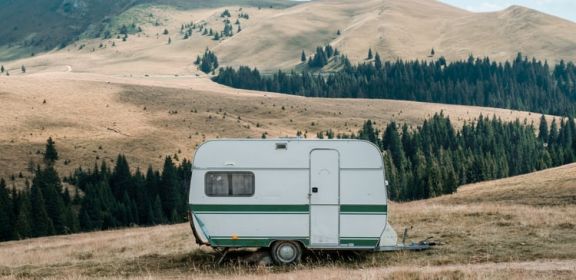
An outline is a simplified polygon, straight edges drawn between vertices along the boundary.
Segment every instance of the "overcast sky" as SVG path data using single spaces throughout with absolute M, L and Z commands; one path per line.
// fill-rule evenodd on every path
M 519 5 L 531 8 L 576 22 L 576 0 L 441 0 L 439 1 L 472 11 L 478 12 L 495 11 L 504 9 L 512 5 Z

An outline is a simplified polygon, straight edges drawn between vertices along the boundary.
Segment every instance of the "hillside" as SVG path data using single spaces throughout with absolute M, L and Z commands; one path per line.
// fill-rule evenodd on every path
M 423 201 L 407 203 L 391 203 L 390 208 L 392 224 L 399 233 L 403 227 L 412 227 L 408 240 L 417 241 L 432 236 L 440 245 L 429 251 L 417 252 L 368 254 L 361 257 L 331 255 L 329 262 L 322 254 L 317 260 L 309 255 L 301 266 L 286 269 L 249 266 L 235 263 L 240 253 L 232 254 L 230 261 L 222 266 L 214 266 L 214 254 L 210 248 L 195 246 L 189 224 L 140 228 L 71 235 L 0 243 L 0 277 L 25 279 L 43 277 L 77 279 L 100 277 L 127 277 L 136 279 L 166 277 L 205 279 L 216 279 L 226 276 L 235 279 L 303 279 L 311 278 L 334 279 L 354 278 L 375 279 L 573 279 L 576 275 L 576 236 L 575 232 L 576 210 L 574 195 L 576 188 L 576 165 L 573 164 L 527 175 L 461 187 L 457 194 Z
M 557 61 L 562 58 L 574 61 L 576 57 L 572 51 L 576 43 L 576 35 L 570 31 L 576 29 L 576 23 L 571 22 L 519 6 L 514 6 L 503 11 L 491 13 L 473 13 L 458 9 L 436 1 L 428 0 L 397 0 L 377 1 L 373 0 L 359 1 L 340 0 L 336 1 L 317 1 L 304 5 L 293 7 L 264 20 L 252 28 L 216 48 L 216 52 L 221 54 L 224 63 L 228 65 L 252 65 L 264 69 L 272 69 L 277 67 L 288 68 L 298 63 L 301 48 L 311 54 L 317 45 L 330 44 L 340 49 L 354 61 L 365 61 L 369 47 L 380 53 L 385 60 L 408 59 L 428 59 L 431 49 L 435 48 L 436 56 L 444 56 L 450 60 L 466 59 L 470 54 L 481 57 L 487 56 L 496 60 L 512 59 L 517 52 L 521 52 L 528 56 Z M 337 35 L 337 30 L 341 30 L 341 35 Z M 295 28 L 293 22 L 299 23 Z
M 35 0 L 23 2 L 11 0 L 1 0 L 0 5 L 0 16 L 6 24 L 0 31 L 0 60 L 7 60 L 61 48 L 83 37 L 99 37 L 99 32 L 95 33 L 93 31 L 101 30 L 107 26 L 123 13 L 135 6 L 160 5 L 165 5 L 180 9 L 195 9 L 219 7 L 233 4 L 236 5 L 278 7 L 286 7 L 294 5 L 299 2 L 279 0 L 243 0 L 239 1 L 221 0 L 212 0 L 208 1 L 196 0 L 191 1 L 181 0 Z
M 540 114 L 501 109 L 387 100 L 372 100 L 318 99 L 233 89 L 219 85 L 204 77 L 188 76 L 171 76 L 128 77 L 68 72 L 65 66 L 45 68 L 40 72 L 18 76 L 0 77 L 0 121 L 0 176 L 5 178 L 23 171 L 23 179 L 16 178 L 15 184 L 19 185 L 32 176 L 27 170 L 31 162 L 35 164 L 40 162 L 46 139 L 52 135 L 62 156 L 58 168 L 65 175 L 78 165 L 89 166 L 102 159 L 113 161 L 120 152 L 126 154 L 136 167 L 146 168 L 150 163 L 159 168 L 164 156 L 177 154 L 179 158 L 190 158 L 196 146 L 206 139 L 222 137 L 231 138 L 260 137 L 265 133 L 270 137 L 296 136 L 298 130 L 314 138 L 317 132 L 332 128 L 335 132 L 356 133 L 365 120 L 370 119 L 376 122 L 376 127 L 382 128 L 388 122 L 393 120 L 415 126 L 436 113 L 443 111 L 457 125 L 473 120 L 482 114 L 486 116 L 495 116 L 510 121 L 518 119 L 538 125 Z
M 5 9 L 0 9 L 0 18 L 11 19 L 12 15 L 30 15 L 35 21 L 19 24 L 17 19 L 9 20 L 14 26 L 0 32 L 0 60 L 17 68 L 21 65 L 38 66 L 58 64 L 72 65 L 76 71 L 87 71 L 83 65 L 75 65 L 77 54 L 90 57 L 90 72 L 105 66 L 116 65 L 115 73 L 127 69 L 138 69 L 143 63 L 165 74 L 181 74 L 193 72 L 189 65 L 207 47 L 214 50 L 221 59 L 222 65 L 234 66 L 247 65 L 270 71 L 298 67 L 302 49 L 310 56 L 317 46 L 330 44 L 339 49 L 354 62 L 365 61 L 368 48 L 380 53 L 385 60 L 408 59 L 427 60 L 433 47 L 437 57 L 443 56 L 451 60 L 465 59 L 470 55 L 502 61 L 513 59 L 518 52 L 554 63 L 562 59 L 576 61 L 576 56 L 572 50 L 576 47 L 575 23 L 519 6 L 513 6 L 503 11 L 488 13 L 472 13 L 432 0 L 361 0 L 321 0 L 302 2 L 277 0 L 259 1 L 209 1 L 210 5 L 202 5 L 202 1 L 151 0 L 147 1 L 120 1 L 99 12 L 89 12 L 93 17 L 84 18 L 81 25 L 68 20 L 78 20 L 78 16 L 62 15 L 61 7 L 47 14 L 55 18 L 34 17 L 34 12 L 5 0 Z M 224 28 L 222 12 L 230 9 L 233 35 L 215 40 L 201 31 L 200 25 L 219 33 Z M 182 26 L 191 22 L 198 24 L 189 37 L 184 36 Z M 28 57 L 33 53 L 37 56 L 46 50 L 57 54 L 9 62 L 16 57 Z M 53 45 L 62 45 L 67 47 L 55 51 Z M 49 22 L 45 26 L 36 21 Z M 121 32 L 123 24 L 129 28 Z M 65 27 L 74 31 L 60 30 Z M 86 4 L 85 9 L 94 6 Z M 56 31 L 46 32 L 44 28 Z

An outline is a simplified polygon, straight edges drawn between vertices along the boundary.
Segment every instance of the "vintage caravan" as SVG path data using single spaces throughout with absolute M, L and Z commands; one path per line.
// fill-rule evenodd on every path
M 189 195 L 189 218 L 197 243 L 222 249 L 226 248 L 253 247 L 269 248 L 273 261 L 279 265 L 299 262 L 303 249 L 374 250 L 387 251 L 401 249 L 424 249 L 425 245 L 409 246 L 397 245 L 397 235 L 387 221 L 388 215 L 386 182 L 382 155 L 378 147 L 367 141 L 353 140 L 326 140 L 277 139 L 273 140 L 215 140 L 204 143 L 197 150 L 193 161 L 191 185 Z

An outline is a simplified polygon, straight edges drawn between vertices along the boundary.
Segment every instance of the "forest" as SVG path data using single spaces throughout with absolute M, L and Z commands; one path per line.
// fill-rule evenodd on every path
M 113 167 L 109 167 L 104 161 L 90 169 L 77 168 L 70 176 L 61 179 L 53 163 L 59 158 L 54 143 L 50 138 L 46 146 L 43 166 L 37 166 L 33 180 L 23 190 L 9 189 L 5 180 L 0 178 L 0 241 L 110 229 L 137 225 L 144 226 L 184 222 L 187 209 L 187 196 L 191 174 L 191 163 L 184 159 L 178 166 L 170 156 L 166 158 L 161 172 L 149 167 L 144 173 L 138 168 L 132 173 L 127 158 L 119 154 Z M 64 187 L 64 183 L 75 186 L 74 191 Z
M 529 173 L 574 162 L 576 158 L 576 124 L 572 118 L 559 121 L 553 120 L 550 125 L 543 116 L 540 125 L 537 129 L 531 124 L 527 124 L 517 120 L 513 122 L 505 122 L 499 119 L 480 116 L 474 123 L 466 123 L 458 132 L 453 126 L 449 118 L 440 113 L 425 121 L 421 126 L 414 128 L 391 122 L 381 131 L 377 129 L 375 124 L 369 120 L 365 122 L 361 130 L 356 134 L 335 134 L 330 130 L 319 133 L 319 138 L 351 138 L 369 140 L 386 152 L 384 157 L 387 177 L 390 183 L 388 191 L 391 200 L 404 201 L 423 199 L 456 192 L 457 188 L 461 185 Z
M 499 119 L 480 116 L 476 121 L 465 124 L 460 130 L 454 127 L 449 119 L 440 112 L 416 128 L 391 122 L 380 131 L 374 122 L 367 120 L 356 134 L 336 134 L 330 130 L 318 132 L 317 138 L 351 138 L 371 141 L 386 152 L 384 156 L 390 199 L 400 201 L 423 199 L 455 192 L 460 185 L 522 174 L 574 162 L 576 158 L 576 124 L 573 118 L 553 120 L 549 126 L 544 115 L 538 128 L 521 121 L 505 122 Z M 127 157 L 119 155 L 111 168 L 104 161 L 87 169 L 79 167 L 70 175 L 61 179 L 54 165 L 59 158 L 54 141 L 50 138 L 47 142 L 42 166 L 37 166 L 33 180 L 23 189 L 9 188 L 5 180 L 0 178 L 0 241 L 118 228 L 138 225 L 143 226 L 184 222 L 187 209 L 187 196 L 191 174 L 191 162 L 184 159 L 178 166 L 170 156 L 166 158 L 161 172 L 150 167 L 146 171 L 130 168 Z
M 353 67 L 345 57 L 341 58 L 343 70 L 333 73 L 316 74 L 307 71 L 300 73 L 279 71 L 270 75 L 261 74 L 259 70 L 243 66 L 236 69 L 230 67 L 220 68 L 213 81 L 236 88 L 275 92 L 312 97 L 391 99 L 504 108 L 565 116 L 576 114 L 576 66 L 571 62 L 567 64 L 563 61 L 553 66 L 535 59 L 530 60 L 519 53 L 513 61 L 501 63 L 492 61 L 488 58 L 475 58 L 471 56 L 466 60 L 448 63 L 443 57 L 430 61 L 406 61 L 382 62 L 378 53 L 373 56 L 370 50 L 369 59 Z M 323 66 L 329 59 L 327 50 L 320 47 L 308 62 L 309 66 Z

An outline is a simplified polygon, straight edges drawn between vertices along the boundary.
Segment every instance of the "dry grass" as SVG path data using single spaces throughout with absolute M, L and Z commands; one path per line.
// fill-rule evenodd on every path
M 506 10 L 492 13 L 473 13 L 431 0 L 324 0 L 305 3 L 284 9 L 276 9 L 243 7 L 243 12 L 250 15 L 250 20 L 241 19 L 242 32 L 237 33 L 234 24 L 234 36 L 217 42 L 206 36 L 201 36 L 196 29 L 190 39 L 184 39 L 180 32 L 181 25 L 192 22 L 205 24 L 216 31 L 222 31 L 223 25 L 220 13 L 226 8 L 184 10 L 161 6 L 137 6 L 122 14 L 117 21 L 129 24 L 135 22 L 144 29 L 142 33 L 131 35 L 125 43 L 120 39 L 84 39 L 62 50 L 17 61 L 3 63 L 13 75 L 19 74 L 20 65 L 26 65 L 29 71 L 69 65 L 77 72 L 95 72 L 128 76 L 149 74 L 180 75 L 196 74 L 195 67 L 191 62 L 208 47 L 215 50 L 224 66 L 250 65 L 268 71 L 284 68 L 292 68 L 300 63 L 300 53 L 303 49 L 310 56 L 317 46 L 329 44 L 340 49 L 354 62 L 364 62 L 369 48 L 380 53 L 385 60 L 408 59 L 428 60 L 431 48 L 436 50 L 436 57 L 443 56 L 450 60 L 467 59 L 469 55 L 484 56 L 500 61 L 513 59 L 518 52 L 554 63 L 562 59 L 574 61 L 576 56 L 573 50 L 576 45 L 575 23 L 525 8 L 516 6 Z M 230 6 L 233 24 L 238 17 L 240 7 Z M 169 31 L 169 35 L 163 35 L 164 28 Z M 168 38 L 172 38 L 172 43 L 168 44 Z M 342 35 L 336 34 L 339 29 Z
M 80 165 L 92 167 L 95 162 L 102 160 L 112 161 L 118 153 L 125 153 L 134 167 L 146 168 L 149 163 L 158 167 L 164 156 L 177 154 L 180 159 L 191 157 L 196 146 L 206 139 L 222 137 L 229 138 L 259 138 L 265 132 L 270 137 L 295 136 L 297 131 L 307 132 L 307 137 L 315 137 L 317 132 L 331 128 L 337 132 L 349 133 L 357 131 L 365 120 L 373 119 L 379 128 L 392 120 L 415 126 L 421 124 L 423 120 L 441 111 L 450 116 L 456 126 L 476 118 L 481 114 L 497 116 L 505 120 L 525 119 L 530 123 L 538 123 L 540 115 L 502 109 L 384 100 L 353 100 L 308 98 L 233 89 L 216 84 L 206 78 L 193 76 L 175 77 L 158 76 L 146 77 L 126 77 L 93 73 L 60 72 L 58 68 L 24 76 L 0 77 L 0 112 L 0 178 L 23 172 L 24 176 L 30 178 L 31 174 L 26 171 L 29 162 L 40 163 L 42 155 L 37 151 L 43 151 L 46 139 L 51 136 L 55 139 L 62 159 L 58 167 L 65 176 L 74 168 Z M 21 186 L 25 179 L 17 179 L 14 185 Z M 65 160 L 71 161 L 66 167 L 61 163 Z
M 459 193 L 430 200 L 407 203 L 393 203 L 390 207 L 392 223 L 400 233 L 403 226 L 414 226 L 408 240 L 415 241 L 431 236 L 441 244 L 432 250 L 421 252 L 371 253 L 358 256 L 351 254 L 333 254 L 307 255 L 303 264 L 292 268 L 263 267 L 237 263 L 247 254 L 241 251 L 233 254 L 229 261 L 221 266 L 214 265 L 215 254 L 208 248 L 195 246 L 188 224 L 119 230 L 0 243 L 0 276 L 8 279 L 45 277 L 57 279 L 120 278 L 149 279 L 158 278 L 182 278 L 205 279 L 227 278 L 236 279 L 488 279 L 574 279 L 576 275 L 576 204 L 572 202 L 559 204 L 546 198 L 542 203 L 533 203 L 534 198 L 519 191 L 523 189 L 537 189 L 552 195 L 576 188 L 576 164 L 527 175 L 462 187 Z M 504 193 L 516 193 L 514 200 L 505 199 Z

